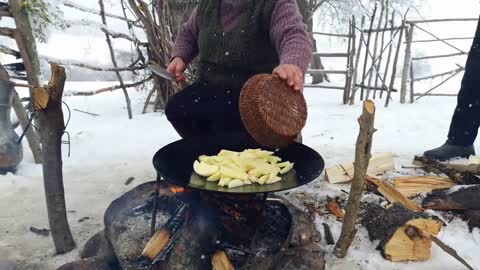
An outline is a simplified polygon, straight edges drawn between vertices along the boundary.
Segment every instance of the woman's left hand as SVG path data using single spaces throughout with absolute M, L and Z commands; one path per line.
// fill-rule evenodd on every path
M 274 75 L 278 75 L 281 79 L 285 80 L 290 87 L 295 91 L 298 91 L 303 92 L 303 73 L 298 66 L 291 64 L 281 64 L 274 69 L 272 74 Z

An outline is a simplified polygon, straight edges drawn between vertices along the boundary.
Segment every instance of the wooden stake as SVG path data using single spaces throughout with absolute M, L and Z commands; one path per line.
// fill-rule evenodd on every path
M 385 13 L 385 17 L 384 28 L 386 28 L 388 27 L 389 7 L 389 0 L 386 1 Z M 380 71 L 382 62 L 383 53 L 381 50 L 378 61 L 377 70 Z M 385 34 L 386 31 L 382 31 L 381 42 L 380 48 L 381 48 L 382 51 L 384 48 L 384 44 Z M 375 87 L 373 95 L 373 99 L 377 98 L 376 97 L 377 88 L 378 82 L 379 77 L 376 77 L 375 82 Z M 384 74 L 384 78 L 388 75 Z M 384 82 L 383 85 L 385 85 Z M 393 35 L 393 30 L 392 33 Z
M 375 63 L 375 60 L 377 56 L 378 40 L 380 32 L 376 32 L 375 34 L 372 61 L 372 65 L 371 70 L 368 81 L 367 88 L 366 99 L 369 99 L 370 95 L 372 79 L 373 79 L 373 73 L 377 73 L 378 69 L 377 63 Z M 385 4 L 383 0 L 381 2 L 381 9 L 379 17 L 378 26 L 378 28 L 381 28 L 383 20 L 383 14 L 385 10 Z M 375 76 L 375 81 L 379 77 Z M 373 87 L 377 87 L 376 83 Z M 380 51 L 383 49 L 381 46 Z M 384 31 L 381 32 L 384 33 Z M 381 51 L 380 54 L 382 53 Z
M 367 34 L 367 40 L 366 49 L 365 60 L 363 68 L 362 82 L 360 83 L 363 85 L 365 85 L 365 79 L 367 70 L 367 66 L 369 55 L 369 51 L 371 36 L 372 31 L 376 13 L 377 9 L 377 3 L 375 3 L 375 5 L 371 18 L 370 26 L 369 31 Z M 361 96 L 360 98 L 363 102 L 364 96 L 364 90 L 362 87 L 361 92 Z
M 63 254 L 75 249 L 75 244 L 68 223 L 66 210 L 63 180 L 62 163 L 61 140 L 65 127 L 62 109 L 62 96 L 66 77 L 64 68 L 53 63 L 51 66 L 51 78 L 48 85 L 45 88 L 49 95 L 48 103 L 45 109 L 37 111 L 40 125 L 39 127 L 40 131 L 43 149 L 43 175 L 49 222 L 55 247 L 58 254 Z M 41 104 L 42 102 L 34 100 L 34 104 Z
M 386 81 L 388 73 L 391 60 L 392 50 L 393 52 L 393 45 L 394 33 L 392 30 L 390 38 L 391 41 L 389 45 L 387 60 L 385 67 L 384 75 L 382 85 L 386 85 Z M 394 26 L 395 18 L 395 11 L 393 11 L 392 14 L 391 23 L 392 27 Z M 384 90 L 382 89 L 380 93 L 380 99 L 384 97 L 383 96 Z
M 335 247 L 334 252 L 335 256 L 341 258 L 345 257 L 349 247 L 356 233 L 355 225 L 357 217 L 364 186 L 366 173 L 371 155 L 372 140 L 373 134 L 375 131 L 374 126 L 375 108 L 374 101 L 368 100 L 363 103 L 363 111 L 358 120 L 360 127 L 360 131 L 356 142 L 355 161 L 355 166 L 353 180 L 346 209 L 346 211 L 342 227 L 342 231 L 339 239 Z
M 363 30 L 360 34 L 360 41 L 358 46 L 358 50 L 356 53 L 356 57 L 353 72 L 352 80 L 353 88 L 351 91 L 350 100 L 349 105 L 353 105 L 355 101 L 355 97 L 357 86 L 356 88 L 357 82 L 358 68 L 360 60 L 361 51 L 362 51 L 363 44 L 361 41 L 363 38 L 364 33 Z M 362 16 L 361 24 L 361 28 L 362 30 L 365 24 L 365 16 Z
M 412 62 L 411 47 L 411 46 L 413 39 L 413 34 L 415 25 L 411 23 L 408 29 L 407 27 L 408 31 L 407 29 L 406 42 L 407 42 L 405 50 L 405 55 L 403 69 L 402 75 L 402 79 L 400 93 L 400 103 L 403 104 L 406 102 L 407 83 L 408 79 L 408 73 L 410 70 L 410 66 Z M 413 97 L 410 98 L 413 99 Z
M 392 72 L 391 77 L 390 85 L 388 90 L 387 99 L 386 97 L 385 107 L 388 107 L 391 97 L 392 90 L 394 86 L 396 76 L 397 66 L 399 55 L 401 47 L 401 43 L 403 36 L 403 30 L 405 26 L 405 22 L 403 20 L 402 24 L 402 28 L 400 31 L 399 39 L 398 41 L 397 48 L 393 64 Z

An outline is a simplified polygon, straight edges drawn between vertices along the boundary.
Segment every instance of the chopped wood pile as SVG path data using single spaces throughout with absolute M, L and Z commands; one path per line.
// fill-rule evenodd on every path
M 476 227 L 480 228 L 480 157 L 472 156 L 463 164 L 456 162 L 441 162 L 421 156 L 415 157 L 413 163 L 419 169 L 425 171 L 427 175 L 419 176 L 405 176 L 393 177 L 392 181 L 381 179 L 381 175 L 389 171 L 395 171 L 393 153 L 382 153 L 371 156 L 365 179 L 365 189 L 388 202 L 385 208 L 378 203 L 366 203 L 362 205 L 360 215 L 361 223 L 367 230 L 371 241 L 380 240 L 379 249 L 386 260 L 395 261 L 424 261 L 430 259 L 432 242 L 439 246 L 442 250 L 455 258 L 469 268 L 469 264 L 459 256 L 453 248 L 446 245 L 436 237 L 445 224 L 439 218 L 426 213 L 426 209 L 441 211 L 454 211 L 449 213 L 468 221 L 470 230 Z M 330 184 L 345 184 L 353 180 L 354 162 L 343 162 L 326 170 L 326 177 Z M 328 212 L 339 219 L 339 213 L 344 213 L 337 200 L 329 199 L 327 205 Z

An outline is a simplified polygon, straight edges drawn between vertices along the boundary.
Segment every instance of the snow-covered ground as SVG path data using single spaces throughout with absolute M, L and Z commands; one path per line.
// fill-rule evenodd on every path
M 64 180 L 69 222 L 78 247 L 82 247 L 87 239 L 102 228 L 104 211 L 111 201 L 136 185 L 156 178 L 151 161 L 153 154 L 162 146 L 179 138 L 161 113 L 140 114 L 145 94 L 131 89 L 134 119 L 128 121 L 121 90 L 90 97 L 64 97 L 73 113 L 67 129 L 71 136 L 71 157 L 67 157 L 67 146 L 64 147 Z M 0 269 L 4 270 L 1 262 L 9 260 L 34 264 L 29 266 L 24 265 L 17 269 L 54 269 L 64 263 L 78 258 L 79 248 L 64 256 L 55 256 L 51 238 L 30 233 L 29 227 L 48 228 L 48 224 L 43 189 L 41 166 L 34 165 L 31 154 L 26 147 L 25 158 L 17 173 L 0 176 Z M 396 96 L 390 108 L 383 108 L 383 101 L 377 101 L 376 126 L 373 148 L 374 152 L 390 151 L 396 153 L 397 174 L 411 174 L 416 172 L 401 169 L 402 164 L 408 165 L 415 154 L 440 144 L 444 141 L 455 102 L 455 98 L 427 98 L 412 105 L 399 105 Z M 353 159 L 354 146 L 358 130 L 357 118 L 361 111 L 360 105 L 348 106 L 341 105 L 341 91 L 309 89 L 305 92 L 309 108 L 309 118 L 304 134 L 304 143 L 314 148 L 325 158 L 328 167 L 340 161 Z M 384 260 L 375 248 L 377 243 L 369 242 L 365 229 L 361 229 L 346 259 L 338 261 L 328 255 L 328 269 L 465 269 L 461 265 L 434 246 L 432 259 L 422 263 L 392 263 Z M 477 251 L 480 246 L 480 230 L 476 229 L 470 234 L 465 223 L 455 219 L 442 230 L 440 238 L 455 248 L 471 264 L 480 268 L 480 258 Z M 309 185 L 290 192 L 287 196 L 299 204 L 306 200 L 325 200 L 326 195 L 346 196 L 339 189 L 348 189 L 348 185 L 329 185 L 322 176 Z M 329 217 L 316 218 L 320 232 L 322 221 L 331 225 L 335 239 L 339 236 L 341 224 Z M 66 89 L 91 89 L 104 85 L 97 82 L 87 83 L 68 83 Z M 101 116 L 93 116 L 78 112 L 73 109 L 95 113 Z M 124 183 L 130 177 L 136 178 L 128 187 Z M 78 220 L 84 217 L 90 218 L 82 222 Z

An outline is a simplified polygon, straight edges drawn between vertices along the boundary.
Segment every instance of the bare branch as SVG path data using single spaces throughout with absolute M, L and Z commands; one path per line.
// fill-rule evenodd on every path
M 106 92 L 109 92 L 117 90 L 122 88 L 122 86 L 120 85 L 114 85 L 116 86 L 112 86 L 99 89 L 90 91 L 68 91 L 67 90 L 66 95 L 80 96 L 90 96 Z M 125 87 L 128 88 L 136 87 L 145 83 L 152 79 L 152 75 L 140 81 L 128 84 L 124 84 Z
M 107 71 L 112 72 L 129 71 L 142 70 L 147 68 L 147 65 L 140 65 L 128 67 L 105 67 L 92 65 L 79 62 L 77 62 L 69 61 L 65 62 L 59 59 L 55 59 L 46 57 L 40 57 L 51 63 L 56 63 L 60 65 L 69 66 L 75 66 L 83 68 L 85 68 L 97 71 Z

